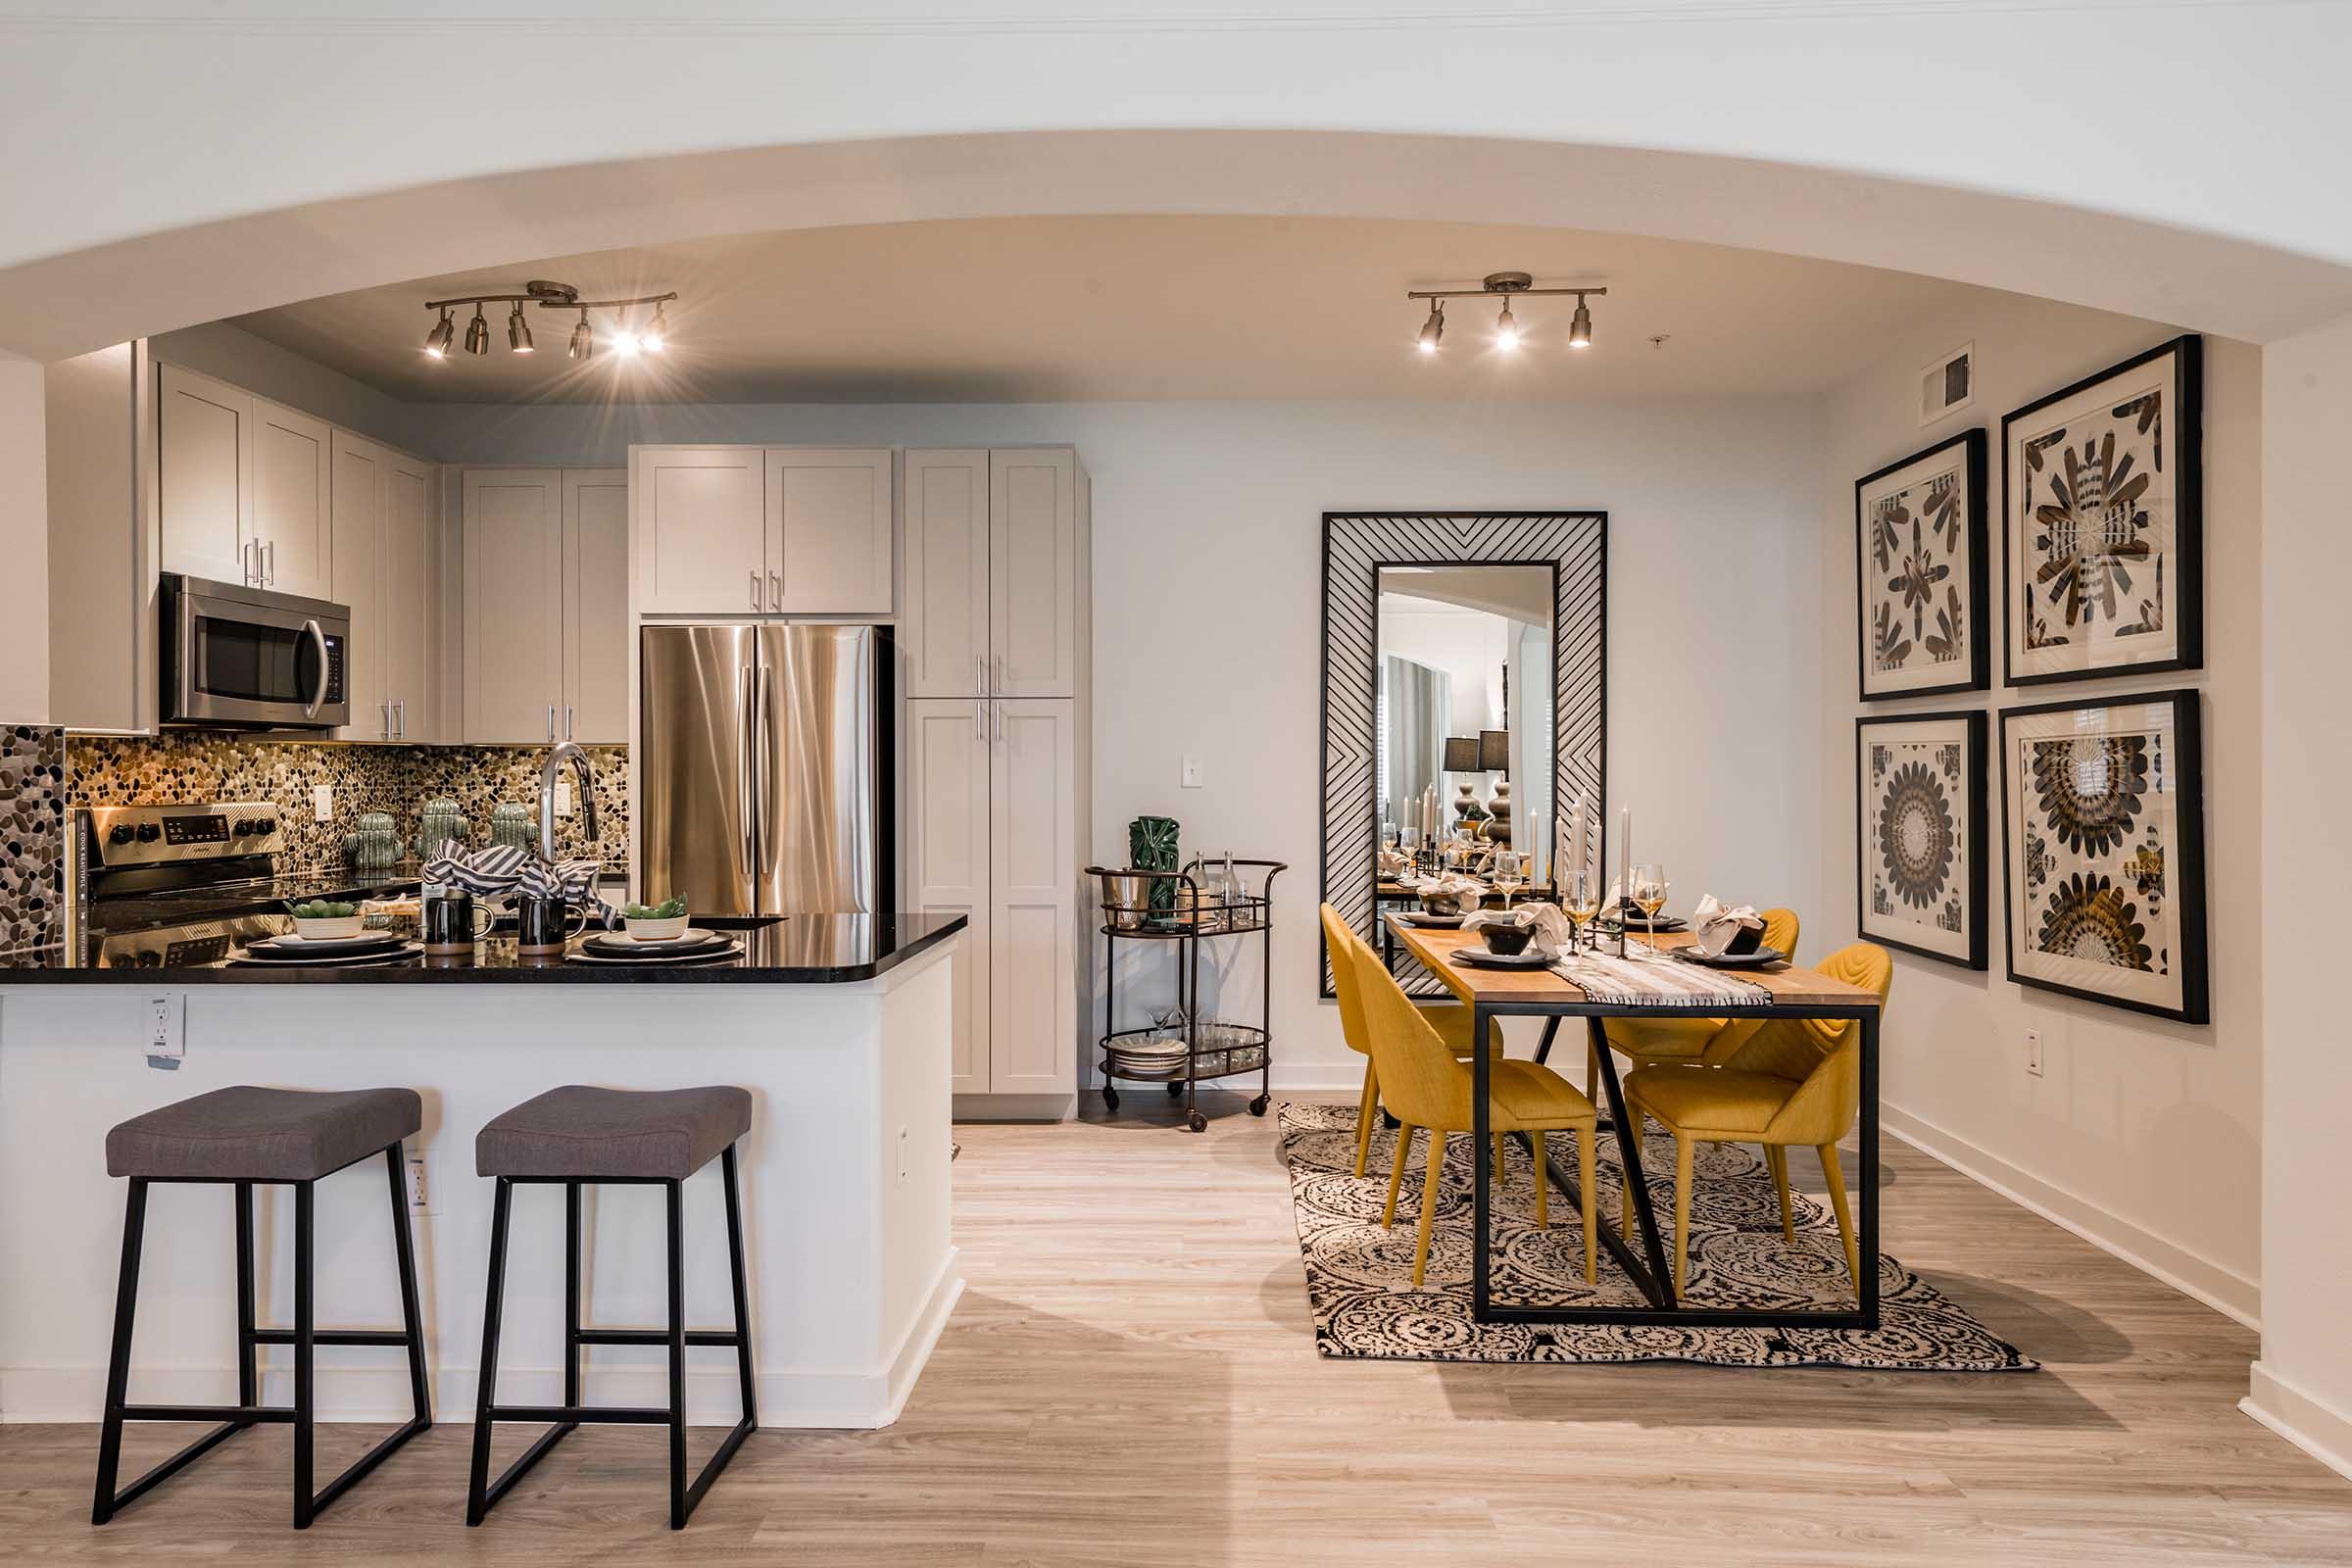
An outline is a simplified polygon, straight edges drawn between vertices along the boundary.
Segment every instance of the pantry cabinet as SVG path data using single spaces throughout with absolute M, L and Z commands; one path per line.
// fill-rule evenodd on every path
M 908 890 L 912 908 L 929 913 L 965 916 L 967 923 L 957 948 L 954 979 L 953 1093 L 983 1094 L 991 1090 L 992 993 L 991 915 L 994 905 L 992 882 L 992 762 L 989 705 L 979 700 L 909 700 L 906 713 L 908 812 L 904 838 L 910 867 Z
M 906 453 L 904 547 L 906 612 L 901 624 L 910 696 L 1071 698 L 1076 693 L 1086 589 L 1080 577 L 1080 538 L 1086 477 L 1070 448 L 915 451 Z
M 466 561 L 466 740 L 477 743 L 621 742 L 627 740 L 627 471 L 622 469 L 469 468 L 462 476 Z
M 889 449 L 716 447 L 643 447 L 632 449 L 629 491 L 634 512 L 634 606 L 641 614 L 743 615 L 810 614 L 888 616 L 894 610 L 894 459 Z
M 331 442 L 332 599 L 348 608 L 352 620 L 345 678 L 353 722 L 336 733 L 343 739 L 423 741 L 437 738 L 429 664 L 430 629 L 436 614 L 429 563 L 434 466 L 345 431 L 335 430 Z

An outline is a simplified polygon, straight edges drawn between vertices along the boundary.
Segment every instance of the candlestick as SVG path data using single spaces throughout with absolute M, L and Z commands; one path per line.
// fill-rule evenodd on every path
M 1630 895 L 1631 807 L 1621 809 L 1621 829 L 1619 898 L 1617 912 L 1620 926 L 1619 956 L 1626 956 L 1626 940 L 1628 924 L 1624 902 Z

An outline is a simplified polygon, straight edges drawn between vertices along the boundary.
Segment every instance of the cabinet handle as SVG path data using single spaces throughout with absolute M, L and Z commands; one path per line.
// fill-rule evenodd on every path
M 394 705 L 398 716 L 397 731 L 398 738 L 405 741 L 406 737 L 405 707 L 405 699 L 399 699 Z
M 780 572 L 772 569 L 768 573 L 771 603 L 770 608 L 779 612 L 782 609 L 782 600 Z
M 1004 739 L 1004 705 L 1000 702 L 993 705 L 995 716 L 995 741 L 1001 744 Z
M 761 574 L 759 568 L 750 569 L 750 588 L 751 608 L 756 612 L 762 609 L 761 592 Z
M 387 700 L 379 703 L 379 715 L 382 721 L 380 738 L 388 740 L 392 737 L 391 703 Z
M 986 696 L 989 690 L 987 661 L 986 656 L 975 653 L 975 690 Z
M 550 702 L 547 706 L 547 742 L 552 745 L 556 739 L 556 705 Z
M 265 586 L 274 585 L 274 539 L 265 542 L 264 549 L 265 553 L 264 558 L 265 563 L 263 580 Z
M 249 586 L 260 586 L 258 558 L 259 540 L 248 540 L 241 549 L 241 567 L 245 584 Z
M 985 743 L 988 738 L 986 720 L 986 705 L 984 701 L 974 700 L 975 742 Z
M 564 708 L 564 739 L 569 740 L 573 739 L 574 731 L 574 710 L 572 705 L 566 704 Z

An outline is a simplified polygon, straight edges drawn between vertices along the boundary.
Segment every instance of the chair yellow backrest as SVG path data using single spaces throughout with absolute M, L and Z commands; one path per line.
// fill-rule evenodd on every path
M 1471 1075 L 1449 1047 L 1361 939 L 1340 922 L 1334 945 L 1344 936 L 1367 1045 L 1377 1071 L 1382 1102 L 1401 1121 L 1417 1126 L 1459 1130 L 1469 1126 Z M 1327 934 L 1334 922 L 1326 917 Z
M 1364 1023 L 1363 1009 L 1354 975 L 1356 936 L 1340 912 L 1327 903 L 1320 905 L 1320 915 L 1325 935 L 1345 1042 L 1351 1050 L 1368 1054 L 1370 1049 Z
M 1707 1020 L 1708 1024 L 1720 1026 L 1703 1047 L 1701 1057 L 1708 1065 L 1726 1065 L 1744 1044 L 1767 1026 L 1769 1019 L 1736 1018 L 1728 1020 Z M 1800 922 L 1795 910 L 1776 906 L 1759 911 L 1765 923 L 1760 943 L 1778 950 L 1793 962 L 1796 956 Z M 1669 1021 L 1660 1020 L 1648 1026 L 1653 1030 Z
M 1800 923 L 1796 911 L 1784 907 L 1772 907 L 1759 912 L 1765 923 L 1761 944 L 1777 949 L 1793 962 L 1796 956 Z
M 1854 1121 L 1859 1100 L 1859 1024 L 1852 1020 L 1826 1019 L 1772 1020 L 1725 1063 L 1738 1070 L 1764 1073 L 1799 1083 L 1768 1130 L 1770 1141 L 1814 1147 L 1841 1138 Z M 1819 973 L 1876 993 L 1883 1010 L 1891 985 L 1891 958 L 1885 948 L 1859 942 L 1833 954 L 1816 966 Z

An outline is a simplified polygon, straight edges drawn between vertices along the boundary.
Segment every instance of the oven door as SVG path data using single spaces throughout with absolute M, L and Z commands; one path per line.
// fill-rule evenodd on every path
M 346 659 L 350 613 L 342 606 L 247 587 L 167 574 L 162 581 L 164 668 L 161 685 L 167 724 L 243 728 L 329 729 L 347 723 Z

